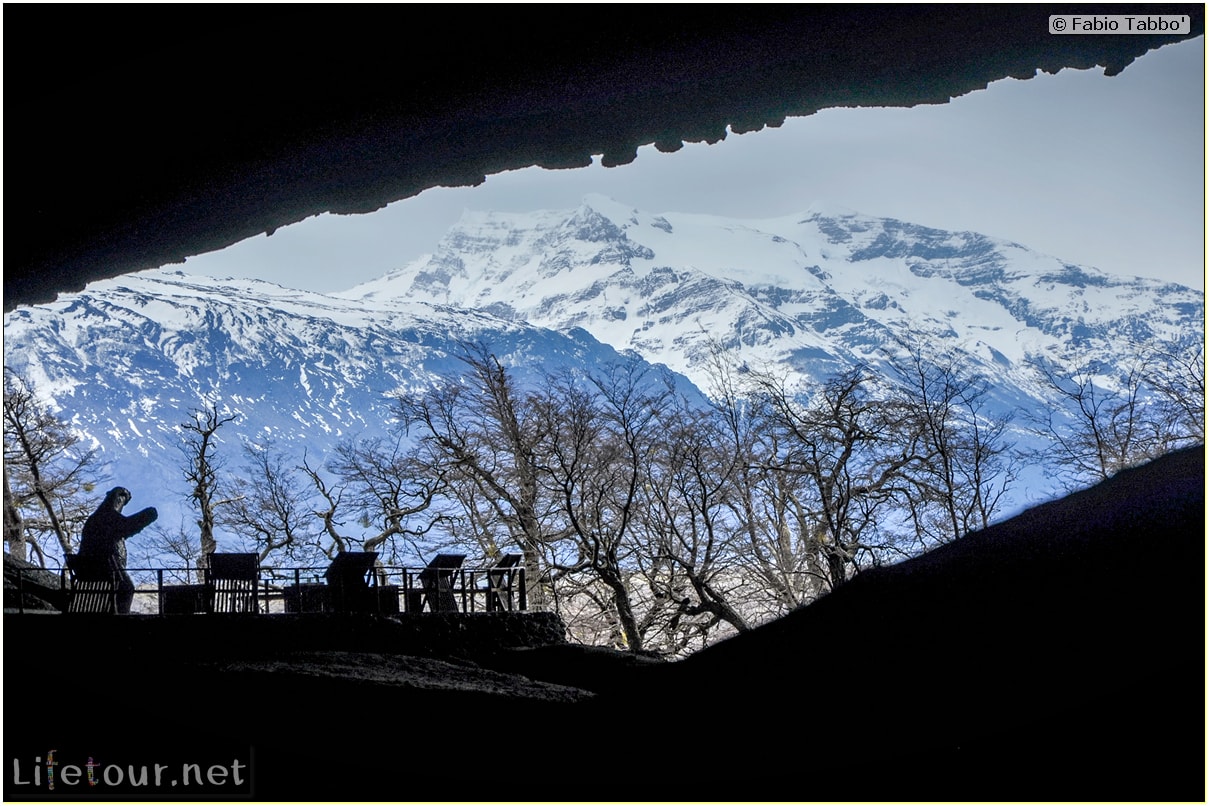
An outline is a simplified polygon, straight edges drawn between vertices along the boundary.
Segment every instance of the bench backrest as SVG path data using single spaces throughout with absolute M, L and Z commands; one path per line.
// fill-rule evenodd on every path
M 514 610 L 513 589 L 516 572 L 522 559 L 522 555 L 509 553 L 502 556 L 487 572 L 488 589 L 487 600 L 487 607 L 488 611 L 499 610 Z
M 423 593 L 423 602 L 434 612 L 442 611 L 451 612 L 458 610 L 457 599 L 453 591 L 453 577 L 459 570 L 467 555 L 461 554 L 437 554 L 417 576 Z
M 207 613 L 258 613 L 258 591 L 259 559 L 256 553 L 211 553 L 205 575 L 207 590 Z
M 368 587 L 372 582 L 376 582 L 376 578 L 372 572 L 379 553 L 372 552 L 340 552 L 332 561 L 324 575 L 328 584 L 351 589 L 358 589 Z
M 117 584 L 111 581 L 86 581 L 81 580 L 72 582 L 72 587 L 67 600 L 67 613 L 104 613 L 111 614 L 117 612 L 116 602 Z
M 68 593 L 66 613 L 117 613 L 116 598 L 118 580 L 107 559 L 68 554 L 66 558 L 66 564 L 69 570 L 71 587 Z
M 328 586 L 329 605 L 337 612 L 374 611 L 378 609 L 375 590 L 371 590 L 371 583 L 376 587 L 377 581 L 374 569 L 378 556 L 378 552 L 347 552 L 341 551 L 332 561 L 324 575 Z

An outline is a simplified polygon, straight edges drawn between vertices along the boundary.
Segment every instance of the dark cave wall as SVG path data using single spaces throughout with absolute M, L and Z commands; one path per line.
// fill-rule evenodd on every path
M 642 144 L 673 151 L 685 141 L 716 141 L 732 131 L 751 131 L 832 106 L 938 104 L 1004 77 L 1101 65 L 1112 75 L 1150 49 L 1185 36 L 1054 36 L 1047 32 L 1049 14 L 1121 13 L 1116 5 L 918 5 L 826 6 L 774 4 L 735 6 L 430 6 L 422 14 L 390 5 L 347 8 L 300 6 L 255 15 L 239 7 L 141 6 L 6 7 L 7 34 L 22 45 L 6 49 L 6 196 L 5 308 L 45 301 L 96 279 L 172 263 L 323 212 L 364 213 L 438 185 L 478 184 L 487 174 L 533 165 L 558 168 L 584 166 L 598 153 L 606 165 L 628 163 Z M 1190 14 L 1193 37 L 1203 34 L 1204 5 L 1154 4 L 1146 12 Z
M 125 657 L 125 663 L 137 667 L 136 659 L 150 666 L 164 659 L 179 663 L 284 657 L 292 652 L 358 652 L 461 659 L 478 658 L 506 650 L 566 645 L 566 628 L 559 614 L 533 611 L 465 614 L 433 613 L 378 616 L 359 614 L 275 614 L 263 617 L 229 614 L 115 617 L 107 614 L 74 614 L 60 619 L 39 615 L 5 618 L 6 647 L 38 646 L 43 656 L 38 663 L 70 669 L 77 663 L 82 635 L 104 635 L 107 648 Z

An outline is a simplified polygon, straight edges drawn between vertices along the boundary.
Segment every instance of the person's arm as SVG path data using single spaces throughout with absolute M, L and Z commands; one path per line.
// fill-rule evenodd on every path
M 153 507 L 148 507 L 133 515 L 124 517 L 123 520 L 123 538 L 127 538 L 137 533 L 156 520 L 158 516 L 157 510 Z

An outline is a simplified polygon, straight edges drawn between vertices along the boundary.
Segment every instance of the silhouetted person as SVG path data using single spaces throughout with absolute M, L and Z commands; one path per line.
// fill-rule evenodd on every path
M 105 561 L 118 581 L 116 604 L 118 613 L 129 614 L 133 599 L 135 587 L 126 570 L 126 551 L 125 540 L 137 533 L 157 519 L 158 513 L 154 507 L 148 507 L 131 516 L 122 515 L 122 509 L 131 498 L 131 492 L 123 487 L 116 487 L 108 492 L 103 502 L 84 524 L 79 555 Z

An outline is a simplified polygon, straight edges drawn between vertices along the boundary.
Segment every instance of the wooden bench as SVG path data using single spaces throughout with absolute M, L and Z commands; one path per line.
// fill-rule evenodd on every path
M 515 582 L 523 555 L 510 553 L 502 556 L 487 572 L 487 595 L 486 608 L 488 612 L 516 609 L 514 599 Z
M 258 601 L 259 559 L 257 553 L 210 553 L 205 571 L 207 613 L 255 613 L 259 612 Z
M 379 585 L 376 570 L 377 552 L 339 552 L 325 573 L 327 583 L 328 603 L 331 609 L 337 612 L 394 614 L 399 612 L 398 586 Z
M 75 554 L 68 554 L 65 559 L 70 576 L 70 588 L 67 596 L 65 613 L 100 613 L 113 614 L 117 613 L 117 596 L 119 580 L 106 558 L 85 557 Z
M 203 584 L 179 584 L 177 585 L 165 585 L 159 592 L 159 610 L 162 615 L 179 615 L 203 613 L 207 612 L 207 605 L 208 587 Z
M 431 612 L 457 612 L 459 608 L 453 588 L 453 576 L 461 567 L 466 555 L 462 554 L 437 554 L 417 576 L 421 587 L 409 591 L 408 604 L 408 612 L 421 613 L 426 605 Z

